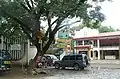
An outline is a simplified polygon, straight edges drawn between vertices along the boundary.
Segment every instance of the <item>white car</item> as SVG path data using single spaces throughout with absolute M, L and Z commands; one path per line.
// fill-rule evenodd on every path
M 50 54 L 44 54 L 44 56 L 49 57 L 53 60 L 53 65 L 55 62 L 56 61 L 60 60 L 54 55 Z

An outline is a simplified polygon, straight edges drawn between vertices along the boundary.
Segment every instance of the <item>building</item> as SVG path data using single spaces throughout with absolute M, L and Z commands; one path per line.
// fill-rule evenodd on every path
M 12 58 L 13 64 L 28 64 L 29 60 L 34 58 L 37 52 L 37 51 L 36 47 L 30 44 L 29 40 L 25 39 L 25 40 L 19 37 L 16 38 L 18 39 L 9 39 L 2 36 L 0 36 L 0 51 L 3 50 L 8 50 L 8 51 L 10 54 Z
M 74 49 L 76 53 L 83 53 L 83 52 L 87 54 L 88 54 L 88 56 L 92 59 L 99 59 L 97 60 L 102 59 L 120 59 L 120 31 L 118 31 L 116 32 L 100 33 L 98 35 L 88 36 L 81 37 L 77 37 L 73 39 L 74 41 Z

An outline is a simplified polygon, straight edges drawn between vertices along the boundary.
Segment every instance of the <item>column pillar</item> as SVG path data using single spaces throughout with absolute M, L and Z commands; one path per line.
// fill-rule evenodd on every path
M 89 48 L 88 49 L 88 55 L 90 59 L 91 57 L 91 52 Z
M 120 58 L 120 37 L 119 39 L 119 60 Z
M 103 53 L 104 53 L 102 49 L 101 55 L 102 53 L 101 58 L 102 59 L 104 59 Z
M 82 45 L 84 45 L 84 39 L 82 42 Z
M 1 38 L 1 49 L 4 49 L 4 39 L 2 35 Z
M 98 38 L 97 42 L 98 54 L 98 60 L 100 60 L 100 43 Z
M 93 61 L 95 58 L 95 54 L 94 50 L 92 50 L 93 56 Z

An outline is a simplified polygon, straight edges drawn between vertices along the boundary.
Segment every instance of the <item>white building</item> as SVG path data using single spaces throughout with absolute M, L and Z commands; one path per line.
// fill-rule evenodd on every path
M 90 58 L 95 59 L 120 59 L 120 31 L 114 32 L 102 33 L 98 33 L 96 30 L 96 33 L 93 33 L 92 29 L 91 31 L 89 31 L 85 29 L 81 30 L 86 32 L 83 36 L 82 32 L 77 34 L 79 36 L 75 36 L 73 40 L 75 41 L 74 46 L 75 52 L 77 53 L 81 53 L 83 52 L 89 55 Z

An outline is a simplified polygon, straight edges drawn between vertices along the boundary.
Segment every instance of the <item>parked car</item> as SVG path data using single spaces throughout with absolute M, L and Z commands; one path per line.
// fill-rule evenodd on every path
M 68 55 L 64 56 L 62 60 L 60 61 L 55 61 L 55 64 L 54 65 L 56 69 L 58 69 L 62 67 L 64 70 L 66 66 L 67 67 L 74 67 L 75 70 L 83 69 L 91 64 L 89 64 L 88 56 L 85 54 L 77 54 L 75 55 Z
M 44 55 L 48 60 L 48 65 L 50 65 L 50 63 L 52 64 L 56 63 L 54 62 L 59 60 L 55 55 L 49 54 L 44 54 Z
M 0 51 L 0 72 L 3 71 L 7 71 L 11 70 L 11 64 L 12 64 L 11 60 L 11 56 L 9 52 L 5 50 L 1 50 L 3 51 Z

